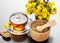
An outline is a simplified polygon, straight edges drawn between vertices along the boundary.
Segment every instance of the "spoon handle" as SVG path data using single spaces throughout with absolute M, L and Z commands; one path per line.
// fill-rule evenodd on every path
M 37 26 L 36 30 L 42 32 L 46 27 L 50 27 L 48 26 L 50 25 L 46 24 L 42 26 Z
M 47 27 L 51 27 L 55 25 L 56 24 L 55 20 L 52 20 L 50 21 L 44 25 L 40 26 L 38 26 L 36 27 L 37 31 L 41 31 L 40 32 L 47 28 Z

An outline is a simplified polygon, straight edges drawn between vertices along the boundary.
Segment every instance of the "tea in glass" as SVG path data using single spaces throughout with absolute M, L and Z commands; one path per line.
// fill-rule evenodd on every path
M 14 30 L 24 30 L 25 28 L 26 23 L 27 24 L 28 19 L 26 15 L 22 13 L 18 13 L 11 15 L 9 21 L 10 19 L 11 25 L 12 25 Z

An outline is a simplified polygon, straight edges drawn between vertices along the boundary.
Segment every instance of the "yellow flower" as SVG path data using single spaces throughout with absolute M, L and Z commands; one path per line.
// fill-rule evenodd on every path
M 8 24 L 4 24 L 4 28 L 10 28 L 12 27 Z
M 35 16 L 37 16 L 41 14 L 40 10 L 36 9 L 37 8 L 32 8 L 33 12 L 34 12 Z
M 43 2 L 43 0 L 38 0 L 41 2 Z
M 56 14 L 57 12 L 57 8 L 56 7 L 51 10 L 52 15 Z
M 55 4 L 54 2 L 50 2 L 49 5 L 50 8 L 53 8 Z
M 47 17 L 47 14 L 43 13 L 42 12 L 42 17 L 45 18 Z
M 38 19 L 41 20 L 42 18 L 41 14 L 40 16 L 39 14 Z
M 40 9 L 46 8 L 41 4 L 38 5 L 42 8 Z
M 11 23 L 9 20 L 8 24 L 10 25 Z
M 27 8 L 27 12 L 26 10 L 27 14 L 29 14 L 34 13 L 36 17 L 40 19 L 44 19 L 49 20 L 50 16 L 51 13 L 53 15 L 57 13 L 57 10 L 54 5 L 56 3 L 52 2 L 48 2 L 47 4 L 43 1 L 45 0 L 29 0 L 29 1 L 26 7 Z
M 50 16 L 50 14 L 51 13 L 47 12 L 47 16 Z
M 45 5 L 47 3 L 44 2 L 40 2 L 40 4 Z
M 26 14 L 30 14 L 31 13 L 27 10 L 26 9 Z
M 41 14 L 40 10 L 36 10 L 34 11 L 35 15 L 36 16 L 37 16 Z
M 30 8 L 35 7 L 36 3 L 32 2 L 34 3 L 30 3 L 26 4 L 26 8 Z
M 36 7 L 38 8 L 36 9 L 41 10 L 42 9 L 40 5 Z
M 52 12 L 52 15 L 55 15 L 55 12 Z
M 49 16 L 45 18 L 47 19 L 45 20 L 49 20 L 50 16 Z
M 26 14 L 31 14 L 33 12 L 32 9 L 27 9 L 26 12 Z
M 47 9 L 45 8 L 43 8 L 42 11 L 42 13 L 47 13 Z
M 31 3 L 31 6 L 34 7 L 36 6 L 36 3 L 32 2 L 34 3 Z
M 29 3 L 40 1 L 38 0 L 28 0 L 28 4 Z
M 32 7 L 32 3 L 28 3 L 27 5 L 26 3 L 26 8 L 31 8 Z
M 32 8 L 33 12 L 36 11 L 36 8 Z

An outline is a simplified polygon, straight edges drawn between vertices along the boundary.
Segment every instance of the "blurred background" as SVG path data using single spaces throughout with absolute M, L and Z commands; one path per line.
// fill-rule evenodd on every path
M 24 12 L 24 14 L 26 9 L 25 9 L 25 6 L 28 1 L 28 0 L 0 0 L 0 30 L 5 31 L 5 29 L 3 27 L 4 24 L 7 23 L 9 19 L 9 17 L 12 14 L 16 12 L 20 12 L 21 11 L 21 12 Z M 52 43 L 59 43 L 60 42 L 60 34 L 59 33 L 60 33 L 60 5 L 59 4 L 60 3 L 60 0 L 50 0 L 50 1 L 54 1 L 55 2 L 55 6 L 57 6 L 58 9 L 57 14 L 54 16 L 53 17 L 51 16 L 51 18 L 50 19 L 55 19 L 57 23 L 56 24 L 55 26 L 51 28 L 51 33 L 50 33 L 50 37 L 52 37 L 53 38 Z M 34 18 L 34 15 L 30 15 L 29 17 L 32 18 L 33 20 L 36 19 Z M 30 16 L 31 16 L 31 17 Z M 33 17 L 33 18 L 32 17 Z

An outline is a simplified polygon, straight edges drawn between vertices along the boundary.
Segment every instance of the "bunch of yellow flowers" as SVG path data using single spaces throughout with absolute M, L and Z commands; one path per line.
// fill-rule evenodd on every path
M 11 24 L 10 21 L 6 24 L 4 24 L 4 28 L 11 28 Z
M 34 13 L 37 18 L 41 20 L 44 19 L 49 20 L 51 14 L 52 15 L 53 15 L 57 13 L 57 9 L 54 5 L 56 4 L 53 2 L 51 2 L 47 1 L 49 2 L 45 2 L 42 0 L 28 0 L 28 4 L 26 4 L 26 13 L 29 14 L 30 14 Z

